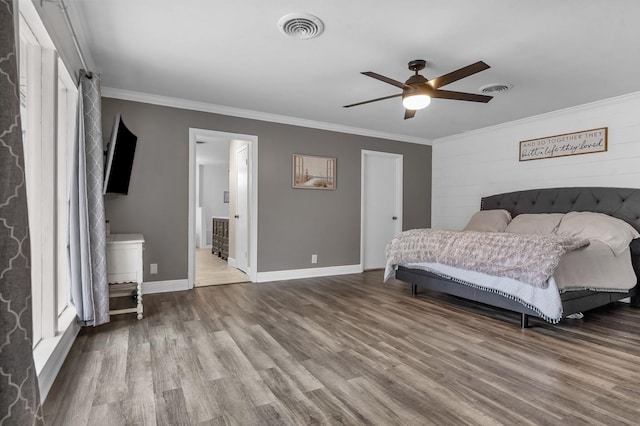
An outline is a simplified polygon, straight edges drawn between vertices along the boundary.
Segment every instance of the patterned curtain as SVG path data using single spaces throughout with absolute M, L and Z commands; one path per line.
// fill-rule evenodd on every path
M 106 233 L 103 191 L 104 156 L 103 147 L 100 86 L 99 75 L 80 70 L 77 127 L 73 153 L 72 174 L 69 202 L 69 253 L 71 288 L 71 298 L 79 319 L 87 325 L 94 326 L 109 322 L 109 307 L 108 286 L 106 274 Z
M 0 425 L 44 425 L 41 411 L 37 378 L 33 360 L 32 343 L 32 315 L 29 237 L 23 148 L 21 130 L 14 11 L 13 0 L 0 0 Z

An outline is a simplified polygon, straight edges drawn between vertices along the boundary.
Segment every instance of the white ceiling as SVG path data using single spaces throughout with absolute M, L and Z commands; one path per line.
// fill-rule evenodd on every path
M 640 0 L 542 0 L 525 2 L 509 0 L 457 0 L 441 1 L 415 0 L 376 2 L 369 0 L 250 0 L 240 1 L 180 0 L 66 0 L 73 17 L 83 45 L 102 76 L 103 87 L 171 97 L 346 126 L 414 138 L 432 139 L 633 92 L 640 91 Z M 511 83 L 514 87 L 510 92 L 498 95 L 488 104 L 436 99 L 412 119 L 404 121 L 400 98 L 344 109 L 342 105 L 398 93 L 399 89 L 360 74 L 370 70 L 403 82 L 411 75 L 406 62 L 420 58 L 429 61 L 423 75 L 430 79 L 483 59 L 492 68 L 443 88 L 472 92 L 489 83 Z M 277 30 L 278 18 L 291 12 L 309 12 L 323 19 L 326 31 L 318 38 L 304 41 L 286 37 Z
M 196 140 L 196 163 L 206 165 L 229 165 L 230 145 L 230 139 L 222 137 L 209 137 L 201 135 L 197 135 Z

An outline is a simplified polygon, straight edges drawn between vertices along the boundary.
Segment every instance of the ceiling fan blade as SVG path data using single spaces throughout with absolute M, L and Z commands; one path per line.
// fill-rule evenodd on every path
M 441 76 L 429 81 L 429 84 L 435 89 L 449 84 L 487 69 L 491 67 L 482 61 L 479 61 L 475 63 L 451 72 L 447 74 Z
M 494 97 L 490 96 L 470 93 L 444 90 L 433 90 L 430 94 L 431 98 L 436 98 L 467 101 L 486 103 L 490 101 Z
M 396 95 L 392 95 L 375 99 L 365 101 L 347 105 L 344 105 L 343 108 L 347 108 L 361 105 L 374 102 L 392 98 L 402 96 L 402 94 L 394 94 Z
M 400 88 L 405 89 L 410 88 L 411 87 L 403 83 L 392 79 L 373 72 L 362 72 L 362 74 L 370 77 L 384 82 Z
M 416 110 L 411 110 L 405 109 L 404 120 L 409 119 L 414 117 L 416 113 Z

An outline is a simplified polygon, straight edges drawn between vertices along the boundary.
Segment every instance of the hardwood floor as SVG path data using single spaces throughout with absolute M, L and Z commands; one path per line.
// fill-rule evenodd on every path
M 570 320 L 555 326 L 534 320 L 534 328 L 519 329 L 519 316 L 435 293 L 411 298 L 409 285 L 397 281 L 382 285 L 380 270 L 361 274 L 281 282 L 197 288 L 189 291 L 145 296 L 145 318 L 138 322 L 132 314 L 113 317 L 113 323 L 93 329 L 87 328 L 80 333 L 44 405 L 47 425 L 305 425 L 310 424 L 441 425 L 627 425 L 638 424 L 640 413 L 640 309 L 621 304 L 589 312 L 583 320 Z
M 218 285 L 247 282 L 250 281 L 247 275 L 241 271 L 228 265 L 226 261 L 211 253 L 211 249 L 205 248 L 197 248 L 195 253 L 196 261 L 196 276 L 194 286 L 199 287 L 214 285 Z

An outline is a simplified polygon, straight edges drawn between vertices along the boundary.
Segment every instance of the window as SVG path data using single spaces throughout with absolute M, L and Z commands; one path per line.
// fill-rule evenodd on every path
M 72 79 L 58 55 L 37 14 L 24 0 L 20 2 L 20 34 L 19 67 L 21 118 L 23 129 L 27 199 L 29 211 L 33 320 L 33 344 L 35 348 L 43 339 L 53 338 L 69 324 L 59 320 L 62 316 L 69 317 L 69 285 L 67 259 L 67 196 L 70 159 L 70 150 L 73 144 L 77 90 Z
M 68 266 L 68 201 L 69 179 L 72 157 L 73 140 L 75 135 L 75 129 L 77 94 L 77 90 L 71 77 L 64 66 L 61 60 L 59 60 L 58 72 L 57 139 L 57 174 L 56 178 L 57 206 L 57 245 L 56 249 L 57 263 L 57 296 L 57 316 L 61 316 L 70 304 L 70 280 Z M 57 331 L 61 331 L 60 323 Z

